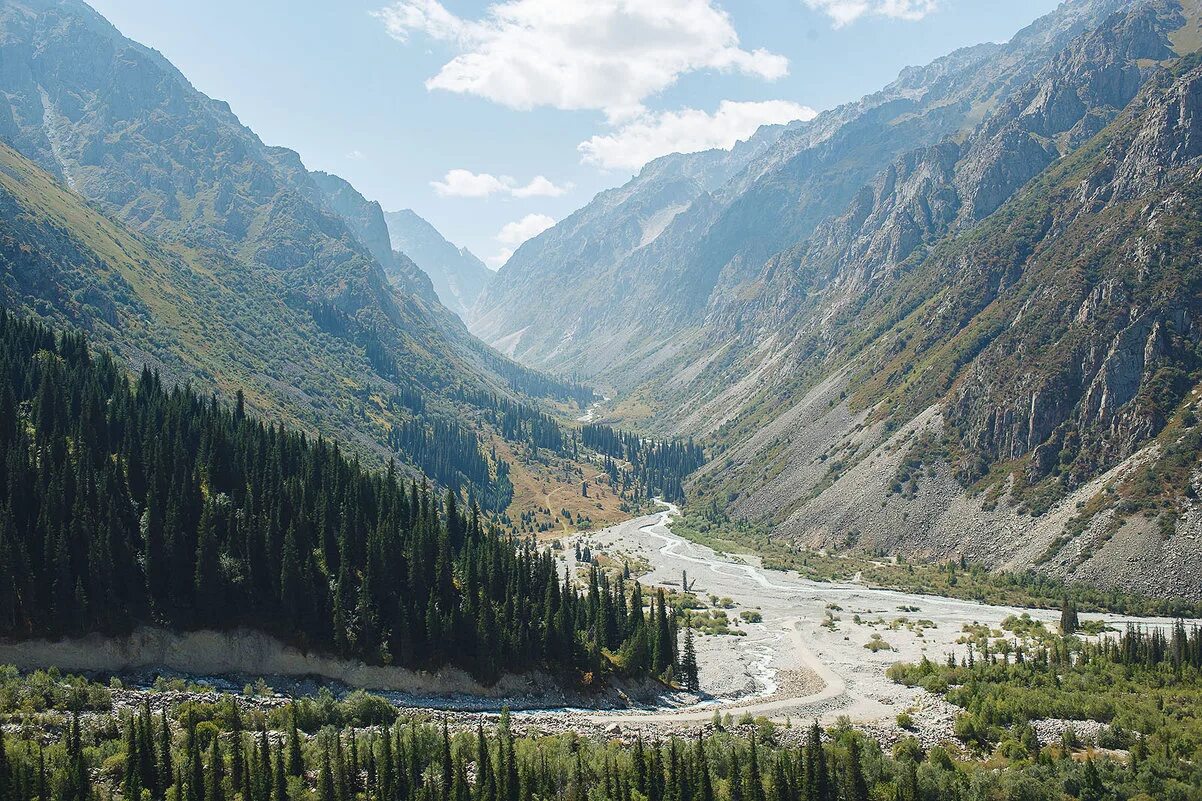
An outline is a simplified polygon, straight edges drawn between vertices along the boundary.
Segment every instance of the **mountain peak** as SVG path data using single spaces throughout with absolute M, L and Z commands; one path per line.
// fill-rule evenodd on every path
M 451 243 L 431 224 L 411 209 L 385 213 L 384 217 L 393 248 L 411 258 L 430 278 L 441 302 L 467 323 L 471 320 L 477 299 L 494 275 L 468 248 L 458 247 Z

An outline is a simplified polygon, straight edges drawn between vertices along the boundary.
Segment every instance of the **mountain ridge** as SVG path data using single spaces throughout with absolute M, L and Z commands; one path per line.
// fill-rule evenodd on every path
M 1193 195 L 1182 189 L 1193 157 L 1191 55 L 1182 32 L 1199 21 L 1198 3 L 1152 0 L 1140 3 L 1068 3 L 1004 45 L 968 49 L 901 76 L 889 91 L 792 129 L 745 171 L 674 218 L 678 238 L 720 245 L 704 260 L 682 256 L 669 231 L 656 240 L 658 260 L 691 286 L 664 305 L 663 318 L 647 317 L 624 327 L 613 320 L 632 315 L 634 275 L 658 293 L 658 280 L 629 258 L 607 272 L 614 286 L 564 328 L 552 314 L 538 331 L 524 328 L 510 352 L 532 364 L 577 365 L 589 353 L 596 378 L 619 390 L 609 416 L 654 430 L 707 436 L 712 458 L 690 483 L 690 499 L 768 524 L 777 536 L 805 544 L 947 559 L 967 556 L 990 567 L 1037 568 L 1065 578 L 1156 593 L 1202 596 L 1197 560 L 1186 554 L 1199 525 L 1195 506 L 1179 487 L 1200 478 L 1180 460 L 1193 432 L 1179 427 L 1198 377 L 1189 289 L 1172 289 L 1165 317 L 1148 316 L 1148 281 L 1157 262 L 1128 277 L 1113 262 L 1117 231 L 1133 242 L 1167 242 L 1130 211 L 1138 201 L 1156 204 L 1158 180 L 1181 193 L 1160 219 L 1174 222 L 1186 253 Z M 795 242 L 762 258 L 739 241 L 776 224 Z M 1181 96 L 1158 129 L 1139 115 L 1174 92 Z M 1128 306 L 1131 330 L 1089 312 Z M 1187 288 L 1197 272 L 1178 261 L 1163 273 Z M 852 156 L 870 156 L 872 170 L 830 171 Z M 1057 185 L 1073 164 L 1083 171 L 1078 184 Z M 874 130 L 889 142 L 875 150 L 860 143 Z M 791 193 L 800 205 L 784 210 L 771 199 Z M 920 125 L 911 116 L 934 103 L 934 117 Z M 1066 325 L 1070 307 L 1094 329 Z M 824 175 L 845 182 L 833 193 L 822 190 Z M 891 124 L 903 108 L 908 130 Z M 1110 192 L 1130 204 L 1108 206 Z M 1182 482 L 1168 490 L 1165 474 Z
M 467 248 L 460 248 L 447 241 L 437 229 L 411 209 L 384 213 L 384 218 L 393 249 L 402 253 L 411 259 L 430 277 L 440 301 L 467 323 L 471 322 L 477 300 L 495 274 Z
M 493 397 L 572 406 L 588 401 L 583 388 L 529 371 L 483 346 L 438 301 L 428 277 L 390 246 L 381 210 L 339 179 L 307 170 L 295 151 L 264 144 L 224 103 L 201 94 L 161 54 L 127 39 L 84 3 L 14 0 L 0 6 L 0 56 L 5 62 L 0 120 L 8 195 L 14 215 L 0 224 L 15 264 L 39 253 L 54 284 L 28 272 L 7 281 L 6 306 L 61 323 L 82 325 L 135 366 L 150 362 L 173 379 L 231 396 L 240 389 L 251 409 L 303 431 L 337 438 L 377 465 L 401 457 L 405 471 L 432 470 L 457 487 L 464 472 L 447 461 L 447 443 L 436 442 L 439 431 L 462 446 L 476 480 L 499 485 L 475 488 L 504 507 L 507 479 L 481 440 L 491 436 L 462 397 Z M 416 424 L 427 432 L 399 449 L 395 429 Z M 74 225 L 92 226 L 109 233 L 99 240 Z M 65 232 L 43 223 L 51 219 L 71 223 Z M 92 272 L 112 276 L 102 284 L 92 281 Z

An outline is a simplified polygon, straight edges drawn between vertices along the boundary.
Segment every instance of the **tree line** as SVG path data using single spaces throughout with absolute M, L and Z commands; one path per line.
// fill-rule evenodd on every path
M 180 629 L 253 627 L 297 645 L 384 664 L 431 668 L 454 663 L 489 681 L 505 671 L 545 668 L 563 676 L 617 668 L 634 673 L 670 674 L 676 667 L 674 628 L 670 644 L 662 637 L 663 598 L 645 609 L 640 586 L 601 581 L 581 595 L 550 554 L 487 525 L 476 505 L 466 509 L 453 491 L 440 500 L 427 486 L 403 482 L 394 470 L 371 472 L 333 444 L 250 418 L 240 398 L 231 408 L 184 387 L 166 388 L 158 375 L 146 369 L 132 382 L 108 353 L 92 351 L 82 334 L 62 333 L 0 311 L 0 571 L 11 580 L 0 583 L 0 635 L 22 639 L 99 632 L 119 634 L 145 622 Z

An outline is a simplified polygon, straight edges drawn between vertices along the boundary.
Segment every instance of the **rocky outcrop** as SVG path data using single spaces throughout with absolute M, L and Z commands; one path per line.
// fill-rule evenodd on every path
M 431 278 L 406 255 L 393 249 L 385 216 L 378 202 L 366 200 L 351 184 L 338 176 L 322 172 L 315 172 L 310 174 L 318 188 L 327 207 L 345 222 L 357 239 L 365 246 L 393 284 L 406 293 L 418 295 L 433 306 L 440 302 Z
M 1198 359 L 1199 171 L 1196 58 L 1173 50 L 1174 32 L 1200 9 L 1156 0 L 1127 6 L 1079 34 L 1022 82 L 997 86 L 996 109 L 967 135 L 901 153 L 864 185 L 839 214 L 819 224 L 810 237 L 766 260 L 752 279 L 737 279 L 709 301 L 704 323 L 669 338 L 671 378 L 654 377 L 637 393 L 660 400 L 662 412 L 652 420 L 667 429 L 712 432 L 721 456 L 693 481 L 695 497 L 724 501 L 736 513 L 774 522 L 780 535 L 816 543 L 942 557 L 961 554 L 997 567 L 1038 567 L 1061 576 L 1160 594 L 1202 595 L 1193 558 L 1184 558 L 1195 502 L 1178 481 L 1190 437 Z M 1174 555 L 1172 569 L 1156 572 L 1143 554 Z M 816 415 L 813 392 L 825 386 L 827 407 Z M 837 395 L 827 382 L 840 375 Z

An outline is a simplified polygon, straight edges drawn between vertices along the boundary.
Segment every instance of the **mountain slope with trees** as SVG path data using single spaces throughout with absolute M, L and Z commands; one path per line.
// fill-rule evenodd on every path
M 230 399 L 240 390 L 254 413 L 336 439 L 379 467 L 395 456 L 409 476 L 428 469 L 442 485 L 470 490 L 489 511 L 504 513 L 513 492 L 488 444 L 496 432 L 481 430 L 460 396 L 493 396 L 567 412 L 592 400 L 590 390 L 522 367 L 483 345 L 439 302 L 428 277 L 390 246 L 381 211 L 339 178 L 308 172 L 294 152 L 265 145 L 222 103 L 200 94 L 162 55 L 128 40 L 83 3 L 24 0 L 0 5 L 0 56 L 5 62 L 0 109 L 0 199 L 7 211 L 0 224 L 6 268 L 0 279 L 5 306 L 83 330 L 112 348 L 133 370 L 150 363 L 169 382 L 186 381 Z
M 382 664 L 429 669 L 452 663 L 489 682 L 505 672 L 545 669 L 564 679 L 616 669 L 633 676 L 669 674 L 677 667 L 675 621 L 660 593 L 645 611 L 640 586 L 593 572 L 587 595 L 579 595 L 571 576 L 560 576 L 552 554 L 485 523 L 477 508 L 462 509 L 450 491 L 441 502 L 426 485 L 406 484 L 393 471 L 369 472 L 334 444 L 249 418 L 240 394 L 232 408 L 185 388 L 168 389 L 148 368 L 132 383 L 111 356 L 91 349 L 81 334 L 62 334 L 0 310 L 0 568 L 10 579 L 0 593 L 0 636 L 19 638 L 126 632 L 143 623 L 179 630 L 254 627 L 301 647 Z
M 1197 549 L 1190 544 L 1199 533 L 1194 394 L 1198 382 L 1194 199 L 1197 167 L 1193 71 L 1202 14 L 1197 0 L 1148 0 L 1136 3 L 1068 2 L 1006 43 L 969 49 L 904 74 L 883 92 L 795 127 L 728 181 L 679 213 L 643 256 L 613 261 L 611 291 L 559 276 L 560 290 L 583 285 L 590 309 L 548 315 L 521 334 L 532 350 L 495 339 L 532 364 L 591 365 L 620 391 L 610 416 L 658 431 L 706 437 L 712 459 L 687 488 L 690 497 L 760 522 L 795 542 L 942 559 L 963 558 L 1010 569 L 1040 568 L 1064 578 L 1164 595 L 1202 596 Z M 524 261 L 515 256 L 493 287 L 521 285 Z M 669 297 L 662 317 L 645 313 L 646 291 Z M 529 245 L 532 257 L 557 240 L 553 228 Z M 609 234 L 583 231 L 581 249 Z M 606 212 L 601 198 L 579 217 Z M 645 323 L 667 332 L 658 339 L 641 330 Z M 595 342 L 588 332 L 593 325 L 607 329 Z

